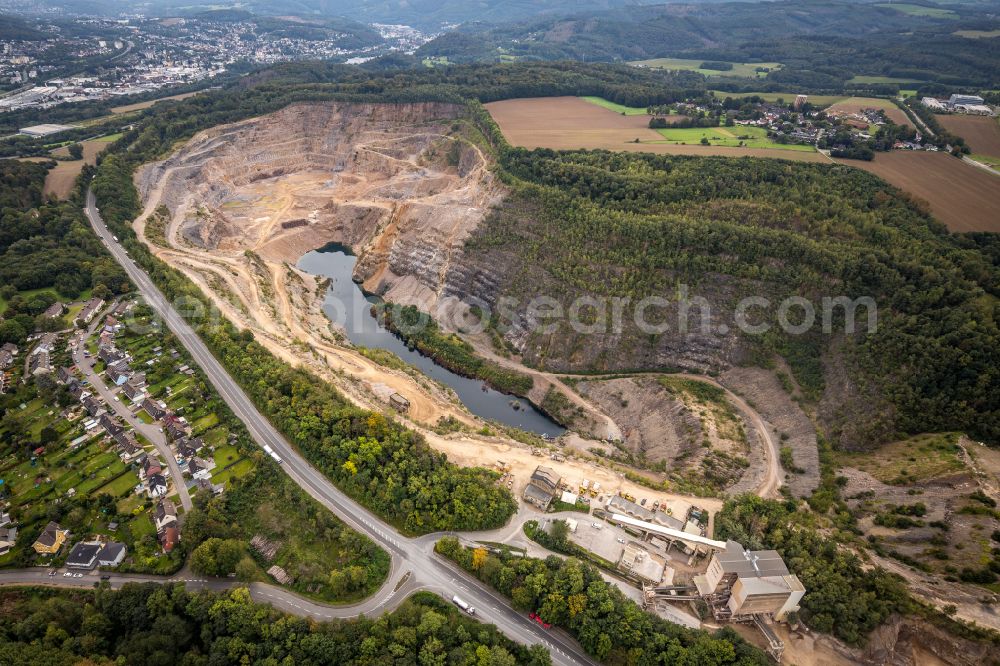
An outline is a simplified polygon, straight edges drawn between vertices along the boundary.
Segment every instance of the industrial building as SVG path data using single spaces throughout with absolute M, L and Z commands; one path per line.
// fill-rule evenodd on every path
M 724 549 L 713 554 L 706 572 L 694 577 L 693 581 L 700 596 L 708 601 L 717 619 L 751 619 L 754 614 L 768 615 L 776 620 L 783 620 L 789 612 L 797 611 L 805 590 L 798 578 L 789 572 L 781 556 L 774 550 L 749 551 L 737 542 L 731 540 L 726 542 Z
M 40 124 L 19 129 L 19 133 L 27 136 L 36 137 L 42 137 L 73 129 L 76 129 L 71 126 L 55 124 Z
M 559 491 L 561 478 L 555 470 L 545 466 L 538 466 L 531 476 L 523 494 L 524 500 L 542 510 L 546 510 L 553 499 Z

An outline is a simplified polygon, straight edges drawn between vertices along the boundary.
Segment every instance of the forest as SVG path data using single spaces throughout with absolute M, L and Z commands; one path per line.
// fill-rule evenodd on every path
M 907 14 L 887 6 L 819 0 L 804 3 L 784 1 L 767 3 L 711 3 L 689 6 L 656 5 L 623 7 L 612 11 L 585 11 L 566 16 L 540 16 L 513 23 L 496 24 L 472 23 L 447 32 L 418 49 L 419 57 L 446 57 L 453 62 L 492 62 L 513 57 L 534 60 L 634 61 L 665 57 L 684 58 L 718 63 L 775 62 L 784 65 L 761 78 L 726 77 L 726 71 L 716 71 L 727 90 L 780 91 L 792 86 L 815 92 L 855 86 L 870 89 L 870 85 L 849 83 L 857 75 L 896 77 L 931 84 L 994 87 L 997 82 L 996 62 L 1000 48 L 999 40 L 972 40 L 950 34 L 957 29 L 995 29 L 995 19 L 986 7 L 955 5 L 953 15 L 943 18 Z
M 481 261 L 503 257 L 508 279 L 501 295 L 526 301 L 541 293 L 568 303 L 578 295 L 639 298 L 673 294 L 681 283 L 711 302 L 713 312 L 732 313 L 736 299 L 749 294 L 777 300 L 795 294 L 820 302 L 823 296 L 872 297 L 878 306 L 877 328 L 844 338 L 844 355 L 860 386 L 881 406 L 862 420 L 831 417 L 827 424 L 836 443 L 854 447 L 875 445 L 901 432 L 959 429 L 989 441 L 1000 441 L 1000 393 L 987 389 L 1000 383 L 1000 332 L 997 327 L 998 265 L 979 247 L 980 237 L 951 235 L 912 199 L 865 172 L 835 165 L 789 164 L 780 161 L 616 153 L 511 149 L 500 144 L 500 163 L 514 192 L 469 239 L 466 251 Z M 819 315 L 807 330 L 797 335 L 780 334 L 776 326 L 763 335 L 740 334 L 744 354 L 727 362 L 763 362 L 775 352 L 787 358 L 806 394 L 819 401 L 826 387 L 823 365 L 832 337 L 822 333 Z M 571 330 L 557 340 L 539 335 L 526 344 L 525 361 L 569 371 L 621 370 L 649 363 L 668 333 L 654 339 L 632 330 L 584 367 L 567 362 L 568 349 L 604 343 L 599 339 L 574 340 Z
M 554 555 L 544 559 L 493 554 L 482 548 L 471 549 L 461 546 L 456 538 L 446 537 L 437 542 L 435 551 L 451 560 L 510 599 L 515 608 L 526 613 L 535 611 L 546 622 L 564 629 L 577 639 L 586 652 L 605 664 L 629 664 L 635 666 L 658 664 L 697 664 L 707 666 L 727 664 L 760 665 L 771 663 L 763 653 L 746 643 L 732 630 L 724 629 L 713 634 L 702 630 L 691 630 L 644 611 L 624 596 L 616 586 L 605 581 L 595 567 L 573 558 L 564 559 Z
M 237 588 L 226 594 L 190 593 L 178 585 L 128 584 L 116 591 L 104 587 L 90 591 L 60 591 L 45 589 L 3 589 L 0 594 L 0 663 L 10 666 L 72 666 L 88 663 L 117 663 L 150 666 L 234 666 L 246 664 L 347 665 L 371 665 L 392 663 L 425 665 L 464 664 L 472 666 L 548 666 L 550 656 L 540 647 L 524 647 L 505 638 L 494 626 L 479 624 L 433 594 L 417 593 L 395 611 L 378 618 L 322 622 L 286 615 L 270 607 L 253 602 L 246 588 Z
M 41 195 L 48 164 L 0 160 L 0 345 L 9 342 L 20 344 L 39 327 L 45 328 L 56 322 L 42 320 L 39 315 L 60 297 L 67 303 L 86 293 L 104 297 L 127 292 L 130 287 L 124 272 L 104 250 L 97 238 L 91 233 L 78 203 L 74 201 L 57 202 L 44 199 Z

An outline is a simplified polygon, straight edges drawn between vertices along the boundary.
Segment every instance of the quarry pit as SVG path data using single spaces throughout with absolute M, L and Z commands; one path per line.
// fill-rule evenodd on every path
M 354 347 L 323 312 L 325 281 L 295 267 L 301 256 L 333 242 L 348 247 L 359 257 L 352 276 L 367 292 L 441 316 L 462 301 L 453 284 L 468 280 L 468 267 L 462 264 L 463 244 L 507 193 L 493 173 L 463 106 L 436 103 L 404 104 L 302 103 L 262 116 L 201 131 L 165 160 L 141 167 L 135 178 L 145 209 L 133 224 L 136 234 L 159 258 L 185 274 L 211 298 L 222 314 L 239 326 L 253 330 L 256 339 L 277 356 L 294 365 L 304 365 L 333 384 L 358 406 L 385 411 L 390 394 L 401 394 L 409 403 L 409 410 L 399 417 L 424 435 L 430 444 L 461 464 L 491 466 L 498 458 L 533 462 L 527 446 L 488 428 L 464 407 L 451 389 L 414 369 Z M 636 495 L 652 492 L 592 461 L 572 457 L 561 464 L 569 477 L 604 479 L 606 488 Z M 595 435 L 604 438 L 616 427 L 614 418 L 591 400 L 565 389 L 569 398 L 609 430 Z M 441 432 L 442 419 L 461 425 L 458 432 Z M 489 286 L 490 274 L 479 267 L 476 280 Z M 537 390 L 546 380 L 544 373 L 532 371 Z M 516 478 L 515 494 L 527 478 Z

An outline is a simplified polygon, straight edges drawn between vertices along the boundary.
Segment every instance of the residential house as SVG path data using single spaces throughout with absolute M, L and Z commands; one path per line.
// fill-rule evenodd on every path
M 0 350 L 0 371 L 8 369 L 14 366 L 14 356 L 8 350 L 4 349 L 5 350 Z
M 102 346 L 98 352 L 98 359 L 103 362 L 108 366 L 114 365 L 125 360 L 125 357 L 113 346 Z
M 91 322 L 104 304 L 104 300 L 97 297 L 93 297 L 87 301 L 79 313 L 76 320 L 76 324 L 78 327 L 82 327 Z
M 56 318 L 62 316 L 65 311 L 65 305 L 60 302 L 56 302 L 50 306 L 43 312 L 43 316 L 47 318 Z
M 152 418 L 156 420 L 159 420 L 166 416 L 166 408 L 151 398 L 147 397 L 142 403 L 143 410 Z
M 104 567 L 115 567 L 121 564 L 125 557 L 127 549 L 125 544 L 117 542 L 108 542 L 103 547 L 97 556 L 97 565 Z
M 170 525 L 157 534 L 161 545 L 165 553 L 170 553 L 174 548 L 180 539 L 179 531 L 176 525 Z
M 128 433 L 123 433 L 124 440 L 118 442 L 118 454 L 123 463 L 128 463 L 140 455 L 143 451 L 136 440 Z
M 67 382 L 67 389 L 69 394 L 75 399 L 79 401 L 86 395 L 89 395 L 84 384 L 75 378 L 73 378 Z
M 51 369 L 48 350 L 40 348 L 36 348 L 29 358 L 27 370 L 28 374 L 32 376 L 38 376 L 50 373 Z
M 198 451 L 202 448 L 204 444 L 202 439 L 198 438 L 191 438 L 183 437 L 177 440 L 176 445 L 178 455 L 182 458 L 191 458 L 196 455 Z
M 17 346 L 12 343 L 6 343 L 0 347 L 0 352 L 5 352 L 9 353 L 12 357 L 16 357 L 19 351 Z
M 15 527 L 2 527 L 0 530 L 0 556 L 7 554 L 16 544 L 18 529 Z
M 10 513 L 4 511 L 0 511 L 0 527 L 5 527 L 12 522 Z
M 104 404 L 97 397 L 90 395 L 86 395 L 82 398 L 81 402 L 91 417 L 96 418 L 105 412 Z
M 194 457 L 188 462 L 188 470 L 194 479 L 209 479 L 211 476 L 210 468 L 206 462 L 200 458 Z
M 152 456 L 146 455 L 139 461 L 141 470 L 139 475 L 144 479 L 148 479 L 152 476 L 162 473 L 162 467 L 158 459 Z
M 98 542 L 79 542 L 74 545 L 66 559 L 66 567 L 71 568 L 90 570 L 96 565 L 98 553 L 102 550 L 102 543 Z
M 213 483 L 208 479 L 197 479 L 197 484 L 198 488 L 211 492 L 215 497 L 223 494 L 225 489 L 225 485 L 220 483 Z
M 134 372 L 127 383 L 137 389 L 143 389 L 146 385 L 146 376 L 144 372 Z
M 102 427 L 106 430 L 108 434 L 114 437 L 124 432 L 124 428 L 120 422 L 109 413 L 106 413 L 101 415 L 99 422 Z
M 118 363 L 107 367 L 106 374 L 107 378 L 116 386 L 121 386 L 126 383 L 130 375 L 130 369 L 126 363 Z
M 165 431 L 172 440 L 178 440 L 188 436 L 189 434 L 186 424 L 179 420 L 176 416 L 168 415 L 165 419 Z
M 33 544 L 33 549 L 39 554 L 46 554 L 51 555 L 58 552 L 68 537 L 69 531 L 61 529 L 57 523 L 53 521 L 48 524 Z
M 170 499 L 162 499 L 157 503 L 154 513 L 154 520 L 157 532 L 161 532 L 165 528 L 170 525 L 176 525 L 177 521 L 177 513 L 175 504 Z
M 138 388 L 127 382 L 122 385 L 122 392 L 135 404 L 141 403 L 145 398 L 145 392 L 140 388 Z
M 168 489 L 166 478 L 161 474 L 157 473 L 149 476 L 148 479 L 148 490 L 150 497 L 156 498 L 166 496 Z

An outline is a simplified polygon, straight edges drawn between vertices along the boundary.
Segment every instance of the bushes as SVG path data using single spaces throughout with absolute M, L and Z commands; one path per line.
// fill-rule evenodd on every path
M 480 624 L 431 594 L 417 593 L 394 612 L 375 619 L 363 618 L 322 623 L 283 614 L 272 607 L 254 603 L 243 587 L 224 594 L 187 593 L 182 585 L 127 584 L 118 592 L 105 588 L 94 591 L 4 590 L 0 595 L 0 663 L 11 666 L 27 666 L 36 664 L 123 663 L 155 666 L 211 664 L 472 664 L 548 666 L 550 658 L 543 648 L 521 646 L 504 637 L 494 626 Z
M 532 389 L 533 381 L 529 375 L 505 368 L 487 361 L 476 355 L 472 346 L 456 335 L 443 332 L 436 322 L 413 306 L 393 306 L 384 304 L 378 307 L 378 316 L 387 327 L 401 337 L 408 346 L 431 358 L 437 363 L 463 376 L 481 379 L 496 390 L 510 394 L 524 396 Z

